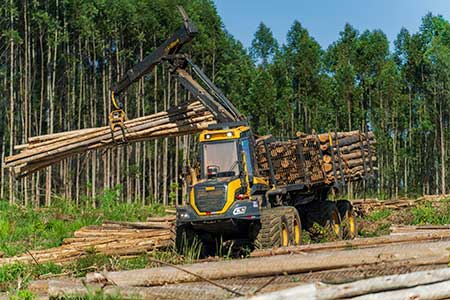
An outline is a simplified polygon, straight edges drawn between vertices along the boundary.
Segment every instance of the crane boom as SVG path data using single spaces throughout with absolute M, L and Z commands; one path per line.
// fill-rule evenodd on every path
M 138 80 L 147 73 L 151 72 L 156 65 L 162 62 L 163 59 L 168 56 L 174 55 L 179 52 L 182 47 L 193 39 L 198 33 L 196 26 L 188 19 L 186 14 L 180 6 L 184 20 L 184 24 L 169 38 L 155 50 L 141 61 L 127 71 L 126 75 L 120 80 L 112 85 L 111 90 L 117 96 L 127 89 L 130 85 Z
M 111 133 L 113 140 L 117 143 L 125 143 L 125 133 L 126 129 L 124 124 L 126 116 L 123 105 L 120 100 L 121 94 L 132 84 L 140 79 L 146 74 L 152 71 L 155 66 L 163 62 L 169 63 L 171 73 L 175 75 L 186 90 L 187 90 L 208 109 L 209 109 L 219 123 L 226 123 L 230 122 L 243 121 L 245 118 L 214 83 L 207 77 L 201 69 L 192 62 L 184 55 L 179 53 L 182 47 L 193 39 L 198 33 L 196 26 L 190 21 L 186 13 L 182 7 L 178 7 L 180 12 L 183 17 L 184 24 L 169 38 L 154 51 L 139 62 L 126 72 L 125 76 L 111 86 L 111 101 L 114 109 L 110 113 L 109 118 Z M 194 74 L 199 78 L 202 84 L 196 81 L 187 70 L 187 68 L 192 69 Z M 116 139 L 115 131 L 122 131 L 121 139 Z

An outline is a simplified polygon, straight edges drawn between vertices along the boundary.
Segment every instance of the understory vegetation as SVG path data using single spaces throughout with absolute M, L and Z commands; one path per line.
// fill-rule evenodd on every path
M 164 214 L 164 207 L 158 204 L 144 207 L 138 205 L 117 203 L 110 193 L 117 194 L 115 190 L 107 190 L 106 195 L 99 200 L 100 206 L 95 209 L 88 207 L 84 208 L 67 206 L 64 202 L 54 202 L 52 206 L 47 208 L 27 208 L 9 205 L 6 201 L 0 201 L 0 250 L 6 256 L 11 256 L 32 250 L 58 246 L 62 243 L 63 239 L 72 236 L 73 232 L 86 225 L 100 224 L 106 220 L 121 220 L 142 221 L 151 216 L 159 216 Z M 109 271 L 133 269 L 160 266 L 160 261 L 176 264 L 191 263 L 199 259 L 202 248 L 201 242 L 183 250 L 184 255 L 180 255 L 170 250 L 157 250 L 134 257 L 125 259 L 98 253 L 94 249 L 88 250 L 86 255 L 75 262 L 62 266 L 51 263 L 28 264 L 16 263 L 0 266 L 0 291 L 10 291 L 23 290 L 32 279 L 45 279 L 55 277 L 80 277 L 89 272 L 105 270 Z M 420 225 L 427 224 L 439 225 L 450 224 L 450 199 L 445 199 L 435 206 L 429 201 L 417 207 L 399 210 L 382 209 L 358 219 L 358 231 L 360 237 L 368 237 L 389 234 L 390 224 Z M 230 245 L 218 247 L 215 256 L 221 259 L 229 259 L 233 257 Z M 325 242 L 334 240 L 323 228 L 315 227 L 315 232 L 319 234 L 314 238 L 314 242 Z M 303 238 L 303 244 L 311 243 L 310 233 L 304 231 Z M 14 294 L 21 299 L 30 295 L 22 291 Z M 244 257 L 251 251 L 243 249 Z
M 53 247 L 61 244 L 64 238 L 70 237 L 74 232 L 84 226 L 100 224 L 106 220 L 120 221 L 124 220 L 129 221 L 145 220 L 149 216 L 158 216 L 164 214 L 164 209 L 162 205 L 156 204 L 149 206 L 143 206 L 136 204 L 129 204 L 118 201 L 119 188 L 105 190 L 101 196 L 97 198 L 98 205 L 96 209 L 89 206 L 83 207 L 71 205 L 64 199 L 54 200 L 51 207 L 37 208 L 9 205 L 7 201 L 0 201 L 0 251 L 9 256 L 25 252 L 30 250 Z
M 392 224 L 415 225 L 446 225 L 450 224 L 450 197 L 439 202 L 439 206 L 435 203 L 431 202 L 426 202 L 416 207 L 397 210 L 384 209 L 375 211 L 364 217 L 359 219 L 359 235 L 363 237 L 371 237 L 389 234 L 389 229 Z

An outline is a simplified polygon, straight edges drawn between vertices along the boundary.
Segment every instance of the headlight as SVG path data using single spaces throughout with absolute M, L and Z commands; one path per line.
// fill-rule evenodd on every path
M 227 137 L 232 137 L 233 135 L 233 133 L 231 132 L 227 132 Z
M 206 134 L 205 137 L 205 139 L 210 139 L 211 137 L 211 135 L 210 134 Z
M 184 213 L 180 213 L 180 215 L 179 215 L 181 219 L 187 219 L 191 216 L 186 212 L 182 212 Z

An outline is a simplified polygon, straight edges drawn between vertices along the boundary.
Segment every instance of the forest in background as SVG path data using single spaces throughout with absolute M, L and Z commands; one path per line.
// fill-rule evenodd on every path
M 287 33 L 287 43 L 279 46 L 269 28 L 262 23 L 256 30 L 250 49 L 246 49 L 227 32 L 211 0 L 41 0 L 3 0 L 0 10 L 0 110 L 0 151 L 2 160 L 14 151 L 14 145 L 26 143 L 28 137 L 82 128 L 105 126 L 110 109 L 109 87 L 134 64 L 157 47 L 183 23 L 175 6 L 182 4 L 201 33 L 184 50 L 225 93 L 244 114 L 250 117 L 254 132 L 260 135 L 270 133 L 277 137 L 292 137 L 297 132 L 351 130 L 368 127 L 375 132 L 378 143 L 378 178 L 372 192 L 382 198 L 447 193 L 449 181 L 446 171 L 449 165 L 450 47 L 450 23 L 442 17 L 429 14 L 423 17 L 419 31 L 413 34 L 402 28 L 390 49 L 386 35 L 381 30 L 359 31 L 349 24 L 345 25 L 334 43 L 324 50 L 299 22 L 295 21 Z M 0 198 L 13 203 L 37 206 L 50 204 L 54 198 L 64 198 L 76 205 L 95 204 L 105 190 L 116 190 L 124 202 L 146 204 L 156 202 L 167 204 L 181 203 L 186 193 L 181 177 L 184 162 L 193 162 L 196 143 L 193 135 L 134 144 L 76 156 L 26 178 L 15 180 L 7 170 L 1 169 Z M 160 65 L 150 74 L 129 88 L 124 100 L 128 119 L 154 113 L 187 99 L 188 95 L 170 75 L 167 67 Z

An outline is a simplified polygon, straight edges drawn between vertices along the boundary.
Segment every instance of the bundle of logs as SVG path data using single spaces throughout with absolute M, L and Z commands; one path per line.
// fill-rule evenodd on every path
M 99 226 L 90 226 L 84 227 L 75 232 L 73 237 L 64 239 L 62 246 L 48 249 L 28 251 L 27 253 L 14 257 L 0 258 L 0 265 L 16 262 L 41 263 L 52 262 L 58 264 L 63 264 L 72 262 L 88 254 L 93 252 L 106 255 L 126 257 L 138 255 L 157 249 L 166 248 L 170 246 L 170 227 L 176 216 L 170 216 L 168 217 L 157 217 L 147 220 L 147 222 L 118 222 L 108 221 Z
M 256 140 L 256 156 L 260 173 L 265 177 L 274 179 L 278 185 L 301 184 L 332 183 L 338 181 L 356 181 L 372 174 L 376 169 L 375 165 L 376 159 L 375 140 L 373 132 L 364 133 L 358 131 L 344 132 L 308 135 L 297 133 L 298 139 L 285 141 L 275 141 L 272 136 L 265 136 Z
M 124 139 L 128 142 L 137 142 L 150 140 L 155 138 L 191 134 L 206 129 L 208 125 L 216 122 L 212 114 L 198 101 L 178 106 L 162 112 L 126 121 L 125 122 L 125 135 L 119 128 L 112 132 L 108 126 L 97 128 L 91 128 L 58 133 L 28 138 L 28 144 L 19 145 L 14 148 L 21 151 L 20 153 L 5 158 L 5 167 L 11 168 L 17 177 L 22 177 L 31 174 L 67 158 L 83 153 L 94 150 L 103 150 L 115 145 L 116 141 Z

